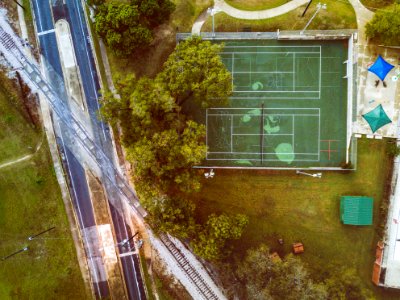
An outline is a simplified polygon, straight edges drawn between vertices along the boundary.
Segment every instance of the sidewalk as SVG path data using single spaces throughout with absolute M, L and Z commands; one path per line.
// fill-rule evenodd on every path
M 241 19 L 254 20 L 272 18 L 286 13 L 297 8 L 298 7 L 303 5 L 309 2 L 309 0 L 293 0 L 285 4 L 275 8 L 265 10 L 255 11 L 250 11 L 240 10 L 233 7 L 228 4 L 223 0 L 215 0 L 214 9 L 219 10 L 235 18 Z
M 257 11 L 252 11 L 240 10 L 233 7 L 228 4 L 223 0 L 216 0 L 213 8 L 216 12 L 214 13 L 223 12 L 235 18 L 241 19 L 254 20 L 264 19 L 271 18 L 287 13 L 309 2 L 309 0 L 294 0 L 287 3 L 278 7 L 270 9 Z M 192 34 L 196 34 L 199 35 L 202 27 L 205 22 L 210 15 L 211 15 L 208 9 L 201 13 L 194 23 L 192 27 Z

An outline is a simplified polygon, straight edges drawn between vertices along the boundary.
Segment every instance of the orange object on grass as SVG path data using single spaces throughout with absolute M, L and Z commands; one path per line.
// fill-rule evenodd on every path
M 293 246 L 293 250 L 294 254 L 300 254 L 304 252 L 304 245 L 301 243 L 294 243 Z

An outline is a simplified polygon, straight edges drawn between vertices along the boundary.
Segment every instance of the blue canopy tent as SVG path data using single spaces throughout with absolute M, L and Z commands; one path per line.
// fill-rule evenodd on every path
M 380 54 L 372 66 L 368 68 L 368 72 L 369 71 L 377 75 L 382 81 L 384 80 L 386 76 L 394 66 L 384 60 Z
M 376 108 L 366 114 L 362 115 L 362 116 L 368 123 L 373 133 L 374 133 L 380 128 L 387 124 L 392 122 L 390 118 L 388 117 L 383 108 L 382 105 L 378 105 Z

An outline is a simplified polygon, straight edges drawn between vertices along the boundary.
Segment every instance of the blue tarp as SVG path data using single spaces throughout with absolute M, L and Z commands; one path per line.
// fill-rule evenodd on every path
M 372 130 L 374 134 L 378 129 L 387 124 L 392 122 L 385 112 L 381 104 L 374 109 L 366 114 L 362 115 L 362 117 L 367 121 L 371 128 L 371 130 Z
M 382 81 L 384 80 L 386 76 L 394 66 L 385 61 L 381 56 L 380 54 L 374 64 L 370 67 L 367 70 L 377 75 Z

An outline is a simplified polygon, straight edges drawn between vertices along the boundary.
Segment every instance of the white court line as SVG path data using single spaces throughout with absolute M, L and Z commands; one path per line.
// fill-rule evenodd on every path
M 319 115 L 315 114 L 271 114 L 269 115 L 280 116 L 300 116 L 315 117 L 319 117 Z M 241 114 L 208 114 L 208 116 L 224 117 L 235 116 L 244 116 L 249 114 L 245 114 L 239 113 Z
M 209 161 L 215 160 L 216 161 L 236 161 L 241 160 L 256 161 L 260 161 L 260 159 L 246 158 L 242 158 L 230 159 L 222 158 L 220 159 L 206 159 Z M 320 160 L 302 159 L 298 159 L 294 161 L 297 162 L 317 162 Z M 279 159 L 263 159 L 263 161 L 276 161 L 281 162 Z M 258 154 L 261 155 L 261 154 L 262 153 Z M 265 153 L 262 154 L 265 155 Z M 286 152 L 285 154 L 287 154 Z
M 232 53 L 232 92 L 234 92 L 234 59 L 235 61 L 234 57 L 234 53 Z
M 320 48 L 320 63 L 319 78 L 319 98 L 321 98 L 321 87 L 322 71 L 322 54 L 321 45 Z
M 278 73 L 284 73 L 291 74 L 294 72 L 290 72 L 274 71 L 268 71 L 260 72 L 256 71 L 252 72 L 246 71 L 241 71 L 234 73 L 237 74 L 245 74 L 249 73 L 256 74 L 263 74 Z
M 244 100 L 248 99 L 251 100 L 268 99 L 273 99 L 290 100 L 305 100 L 303 99 L 312 100 L 317 100 L 320 98 L 316 97 L 279 97 L 268 97 L 262 96 L 257 98 L 251 97 L 241 97 L 237 96 L 239 97 L 230 97 L 231 100 L 239 99 Z
M 211 154 L 250 154 L 259 155 L 262 153 L 260 152 L 233 152 L 235 153 L 227 152 L 208 152 Z M 314 156 L 319 155 L 316 153 L 294 153 L 292 154 L 305 155 L 310 155 Z M 284 153 L 268 152 L 263 152 L 263 154 L 286 154 L 288 153 Z
M 265 134 L 266 133 L 260 134 L 261 133 L 255 134 L 249 133 L 245 133 L 239 134 L 241 133 L 236 133 L 231 135 L 242 136 L 261 136 L 259 135 L 266 136 L 291 136 L 294 134 L 267 134 L 269 133 Z
M 213 108 L 209 108 L 206 110 L 240 110 L 238 109 L 244 110 L 251 109 L 249 110 L 260 109 L 260 107 L 240 107 L 242 108 L 236 107 L 228 107 L 230 108 L 222 107 L 215 107 Z M 316 107 L 304 108 L 268 108 L 270 107 L 264 109 L 269 110 L 318 110 L 320 109 Z
M 295 58 L 295 53 L 293 53 L 293 91 L 295 91 L 295 74 L 296 76 L 295 71 L 295 62 L 296 56 Z
M 208 146 L 208 109 L 206 109 L 206 149 L 210 148 Z M 206 158 L 207 160 L 208 152 L 208 151 L 206 151 Z
M 320 113 L 319 111 L 318 124 L 319 124 L 318 129 L 318 158 L 320 161 L 320 140 L 321 142 L 320 135 L 321 130 L 320 117 Z
M 227 48 L 297 48 L 310 48 L 310 49 L 314 48 L 319 49 L 317 48 L 322 46 L 316 46 L 318 45 L 312 46 L 293 46 L 289 45 L 281 46 L 246 46 L 238 46 L 228 45 L 224 47 L 224 49 Z
M 232 137 L 234 136 L 233 129 L 233 117 L 235 116 L 231 115 L 231 153 L 233 153 L 233 139 Z
M 36 35 L 40 36 L 55 32 L 55 29 L 51 29 L 49 30 L 40 32 Z
M 285 91 L 279 90 L 281 91 L 267 90 L 258 91 L 248 90 L 243 90 L 237 91 L 237 90 L 233 92 L 240 93 L 266 93 L 264 92 L 273 93 L 298 93 L 302 92 L 313 93 L 319 93 L 319 91 L 297 91 Z
M 294 127 L 295 119 L 295 115 L 292 115 L 292 133 L 293 131 L 292 140 L 292 148 L 294 152 L 294 142 L 295 134 L 294 136 L 295 130 L 295 125 Z
M 304 54 L 313 54 L 318 55 L 318 52 L 314 52 L 306 51 L 302 52 L 298 51 L 277 52 L 253 52 L 249 51 L 245 52 L 236 52 L 238 51 L 231 52 L 225 51 L 227 52 L 222 52 L 221 55 L 225 54 L 229 54 L 233 53 L 238 54 L 275 54 L 281 54 L 281 55 L 293 53 Z M 313 56 L 309 58 L 317 58 L 317 56 Z M 306 58 L 308 57 L 303 57 Z

